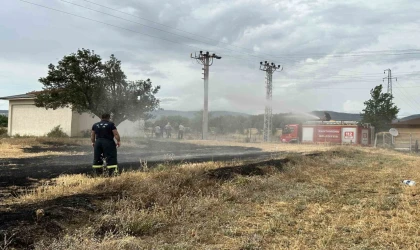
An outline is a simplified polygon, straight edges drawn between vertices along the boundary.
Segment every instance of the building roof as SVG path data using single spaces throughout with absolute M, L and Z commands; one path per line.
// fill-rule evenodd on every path
M 34 99 L 36 95 L 28 93 L 27 94 L 23 94 L 11 96 L 1 97 L 0 96 L 0 100 L 8 100 L 25 99 Z
M 414 118 L 416 119 L 404 120 L 405 121 L 400 120 L 392 123 L 392 126 L 395 127 L 402 127 L 410 125 L 411 126 L 419 126 L 420 128 L 420 118 Z

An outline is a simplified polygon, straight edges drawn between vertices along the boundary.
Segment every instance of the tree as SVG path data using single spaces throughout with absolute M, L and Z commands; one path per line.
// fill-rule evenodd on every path
M 8 117 L 4 115 L 0 115 L 0 127 L 7 127 L 8 125 Z
M 86 49 L 81 49 L 75 53 L 65 56 L 59 61 L 57 66 L 50 64 L 49 67 L 48 75 L 39 79 L 43 85 L 43 91 L 36 93 L 36 97 L 35 102 L 36 106 L 55 109 L 62 107 L 70 107 L 74 111 L 79 113 L 88 112 L 100 117 L 104 113 L 109 113 L 113 122 L 117 125 L 126 120 L 135 121 L 141 119 L 148 120 L 151 116 L 149 112 L 156 110 L 159 106 L 159 100 L 154 96 L 158 93 L 160 86 L 153 87 L 149 79 L 145 80 L 127 81 L 126 76 L 121 68 L 121 61 L 117 60 L 113 54 L 108 61 L 102 62 L 101 57 L 90 50 Z
M 382 85 L 379 85 L 370 91 L 371 95 L 371 99 L 364 102 L 365 108 L 361 114 L 363 123 L 369 123 L 373 125 L 378 132 L 388 130 L 393 119 L 395 119 L 400 109 L 392 102 L 392 95 L 388 93 L 382 93 Z
M 185 127 L 188 127 L 190 123 L 190 121 L 188 118 L 180 116 L 181 115 L 178 115 L 174 116 L 163 116 L 159 119 L 155 121 L 155 125 L 162 125 L 164 126 L 169 122 L 172 127 L 177 130 L 178 130 L 180 124 L 181 124 Z

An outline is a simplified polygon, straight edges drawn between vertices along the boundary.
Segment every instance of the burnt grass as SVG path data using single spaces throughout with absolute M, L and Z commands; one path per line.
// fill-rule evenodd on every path
M 63 174 L 88 174 L 92 171 L 91 166 L 93 158 L 93 150 L 91 146 L 84 146 L 70 145 L 58 143 L 55 144 L 51 142 L 41 146 L 34 146 L 30 148 L 25 148 L 24 151 L 29 153 L 54 152 L 64 152 L 69 154 L 64 155 L 11 159 L 0 159 L 0 168 L 1 172 L 0 181 L 0 198 L 11 195 L 18 190 L 32 187 L 43 180 L 55 178 Z M 255 148 L 220 146 L 204 146 L 182 143 L 178 143 L 175 141 L 160 141 L 151 140 L 138 142 L 138 147 L 122 147 L 118 149 L 118 158 L 120 171 L 138 170 L 141 167 L 140 160 L 146 161 L 149 168 L 167 162 L 175 164 L 187 162 L 224 161 L 228 160 L 267 157 L 271 155 Z
M 254 175 L 260 176 L 266 174 L 263 168 L 268 166 L 275 167 L 279 171 L 283 171 L 283 165 L 291 161 L 287 158 L 283 159 L 273 159 L 259 162 L 240 165 L 229 167 L 224 167 L 211 170 L 207 171 L 207 175 L 211 178 L 222 180 L 228 180 L 233 178 L 237 175 L 248 176 L 256 176 Z
M 34 243 L 43 238 L 52 239 L 58 237 L 69 228 L 75 227 L 86 222 L 90 216 L 99 211 L 95 203 L 101 201 L 110 199 L 118 195 L 110 193 L 108 194 L 97 194 L 93 195 L 87 194 L 80 194 L 69 196 L 61 197 L 43 202 L 26 205 L 0 206 L 0 233 L 3 237 L 3 234 L 13 235 L 11 247 L 18 249 L 29 249 L 33 248 Z M 36 211 L 42 207 L 43 215 L 37 217 Z
M 33 204 L 19 204 L 10 206 L 4 205 L 0 205 L 0 234 L 7 232 L 9 235 L 14 234 L 12 243 L 10 246 L 17 249 L 32 249 L 37 241 L 44 239 L 51 239 L 58 238 L 70 228 L 76 228 L 80 225 L 93 218 L 94 215 L 101 212 L 100 206 L 94 205 L 104 201 L 112 199 L 116 199 L 122 195 L 117 193 L 103 193 L 94 195 L 86 194 L 79 194 L 70 196 L 60 197 L 55 199 Z M 237 175 L 251 176 L 252 175 L 265 175 L 264 167 L 274 167 L 279 171 L 283 171 L 283 165 L 289 162 L 289 159 L 284 159 L 256 160 L 254 156 L 251 163 L 242 164 L 210 170 L 205 173 L 208 178 L 223 181 L 230 179 Z M 36 211 L 41 208 L 45 211 L 41 219 L 37 217 Z

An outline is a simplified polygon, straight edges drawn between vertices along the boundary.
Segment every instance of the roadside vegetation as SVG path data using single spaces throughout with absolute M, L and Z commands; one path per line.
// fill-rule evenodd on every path
M 420 221 L 418 186 L 408 187 L 400 182 L 405 179 L 420 180 L 419 164 L 420 160 L 417 156 L 380 149 L 370 149 L 351 147 L 334 148 L 306 155 L 289 154 L 283 158 L 258 163 L 240 162 L 212 162 L 197 164 L 172 165 L 170 161 L 151 170 L 144 166 L 142 172 L 128 172 L 114 178 L 94 178 L 84 175 L 64 175 L 22 195 L 3 201 L 0 210 L 22 218 L 18 225 L 11 226 L 8 235 L 13 235 L 10 246 L 20 248 L 32 246 L 36 249 L 309 249 L 387 249 L 400 248 L 419 249 L 420 240 L 418 225 Z
M 65 138 L 69 137 L 63 130 L 60 125 L 59 125 L 55 127 L 45 136 L 52 138 Z
M 0 138 L 6 137 L 7 135 L 8 118 L 7 116 L 1 115 L 0 116 Z

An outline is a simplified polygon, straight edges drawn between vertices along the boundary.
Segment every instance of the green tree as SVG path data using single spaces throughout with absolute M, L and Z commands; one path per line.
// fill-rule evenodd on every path
M 382 93 L 382 85 L 379 85 L 370 91 L 371 95 L 371 99 L 364 102 L 365 108 L 361 114 L 363 123 L 369 123 L 373 125 L 378 132 L 388 130 L 393 119 L 396 119 L 399 109 L 392 101 L 392 95 L 388 93 Z
M 101 57 L 90 50 L 86 49 L 81 49 L 75 53 L 65 56 L 59 61 L 57 66 L 50 64 L 49 67 L 48 75 L 39 79 L 43 85 L 43 91 L 37 93 L 35 102 L 38 107 L 42 107 L 56 109 L 62 107 L 70 107 L 79 113 L 88 112 L 100 117 L 104 113 L 110 113 L 112 121 L 117 125 L 126 120 L 135 121 L 141 119 L 147 119 L 151 118 L 150 112 L 156 110 L 159 106 L 159 100 L 154 96 L 158 93 L 160 86 L 153 87 L 150 80 L 127 81 L 126 76 L 121 68 L 121 62 L 112 55 L 108 61 L 102 62 Z
M 202 132 L 203 116 L 203 110 L 201 110 L 199 111 L 194 113 L 193 119 L 192 117 L 190 120 L 190 126 L 193 131 L 201 133 Z M 210 121 L 212 118 L 213 117 L 212 112 L 208 112 L 208 120 Z
M 250 124 L 249 120 L 247 117 L 231 115 L 224 115 L 222 116 L 214 117 L 209 120 L 209 126 L 216 129 L 216 133 L 220 134 L 233 133 L 239 132 L 239 133 L 243 134 L 245 130 L 249 128 L 249 124 Z
M 186 127 L 188 127 L 190 123 L 190 121 L 188 118 L 178 115 L 174 116 L 163 116 L 159 118 L 159 119 L 155 121 L 155 126 L 158 125 L 162 125 L 164 126 L 169 122 L 172 127 L 176 130 L 178 130 L 180 124 L 181 124 Z
M 8 125 L 8 117 L 4 115 L 0 115 L 0 127 L 7 127 Z

